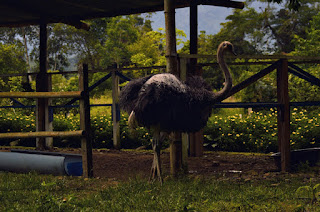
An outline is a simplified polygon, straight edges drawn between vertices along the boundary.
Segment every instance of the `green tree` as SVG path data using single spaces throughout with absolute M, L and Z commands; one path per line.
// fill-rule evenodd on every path
M 25 73 L 27 69 L 27 65 L 24 59 L 24 53 L 22 49 L 13 44 L 4 44 L 0 43 L 0 74 L 24 73 Z M 4 91 L 8 92 L 9 91 L 23 91 L 23 78 L 21 77 L 6 77 L 4 76 L 0 78 L 0 91 L 4 92 Z M 7 105 L 10 100 L 6 99 L 1 99 L 0 101 L 1 103 L 6 102 L 3 104 Z
M 147 31 L 151 31 L 151 27 L 150 22 L 144 22 L 143 18 L 139 16 L 135 15 L 131 15 L 129 16 L 123 16 L 111 18 L 111 19 L 107 28 L 105 31 L 107 39 L 103 46 L 102 51 L 103 57 L 103 63 L 106 67 L 106 65 L 114 65 L 118 67 L 131 64 L 131 59 L 132 53 L 130 50 L 129 46 L 133 44 L 137 41 L 141 34 Z
M 318 14 L 314 16 L 312 20 L 310 21 L 309 28 L 307 28 L 305 32 L 305 36 L 294 35 L 293 43 L 295 44 L 295 51 L 291 53 L 295 54 L 293 55 L 307 56 L 311 56 L 320 55 L 320 13 L 318 13 Z
M 166 64 L 165 51 L 165 44 L 166 46 L 165 37 L 165 33 L 164 29 L 160 28 L 156 31 L 152 31 L 151 30 L 139 34 L 137 41 L 130 45 L 128 48 L 131 55 L 131 62 L 135 65 L 139 67 L 154 66 L 163 66 Z M 184 44 L 183 38 L 187 36 L 182 30 L 176 29 L 177 41 L 177 45 Z M 148 74 L 145 69 L 145 72 L 138 70 L 128 73 L 130 76 L 135 78 L 143 76 L 143 74 Z M 150 71 L 152 73 L 156 73 L 160 70 L 156 69 Z M 185 52 L 178 50 L 179 53 Z
M 304 0 L 259 0 L 262 1 L 266 1 L 270 2 L 279 3 L 279 4 L 285 2 L 291 10 L 297 10 L 295 11 L 299 10 L 303 1 Z
M 302 36 L 295 35 L 294 39 L 295 47 L 295 51 L 291 54 L 302 56 L 313 56 L 320 55 L 320 12 L 309 22 L 311 23 L 307 25 L 310 27 L 306 29 L 306 33 L 305 38 L 301 37 Z M 300 78 L 291 75 L 290 80 L 290 96 L 292 101 L 319 101 L 320 99 L 319 95 L 320 89 L 318 86 L 313 85 L 306 81 Z M 320 73 L 319 65 L 300 65 L 301 69 L 302 68 L 314 76 L 319 77 Z

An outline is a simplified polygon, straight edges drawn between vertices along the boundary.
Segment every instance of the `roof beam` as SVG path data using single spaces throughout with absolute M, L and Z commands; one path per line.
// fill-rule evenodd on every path
M 82 29 L 87 31 L 90 29 L 90 25 L 79 20 L 73 20 L 55 19 L 50 19 L 46 21 L 48 24 L 51 23 L 63 23 L 74 27 L 78 29 Z M 0 27 L 6 27 L 13 28 L 20 27 L 24 27 L 32 25 L 39 25 L 41 21 L 41 19 L 34 19 L 36 20 L 26 22 L 22 22 L 6 23 L 0 23 Z
M 220 0 L 198 0 L 198 5 L 204 5 L 219 6 L 233 8 L 238 9 L 242 9 L 244 8 L 244 4 L 245 3 L 236 1 Z
M 113 17 L 121 15 L 126 15 L 144 13 L 151 12 L 164 11 L 164 5 L 162 4 L 158 4 L 160 5 L 149 7 L 131 8 L 127 8 L 119 10 L 115 10 L 111 12 L 94 12 L 83 16 L 78 18 L 83 20 L 88 19 L 106 17 Z M 228 7 L 238 9 L 242 9 L 244 8 L 244 4 L 243 2 L 227 0 L 195 0 L 197 1 L 197 5 L 204 5 L 215 6 Z M 184 0 L 176 1 L 175 8 L 181 8 L 188 7 L 191 5 L 189 0 L 188 1 Z
M 150 12 L 163 11 L 164 7 L 163 1 L 155 1 L 150 4 L 138 4 L 134 7 L 123 5 L 119 5 L 113 9 L 108 8 L 108 4 L 105 4 L 105 7 L 98 8 L 93 2 L 91 6 L 90 1 L 77 1 L 52 0 L 50 6 L 43 6 L 39 5 L 41 1 L 22 1 L 2 0 L 0 5 L 8 8 L 8 11 L 12 11 L 16 14 L 19 14 L 20 18 L 15 21 L 4 20 L 0 23 L 0 27 L 18 27 L 32 25 L 38 25 L 46 19 L 46 23 L 65 23 L 74 26 L 77 28 L 88 30 L 89 26 L 79 20 L 107 17 L 110 17 Z M 243 9 L 245 3 L 231 0 L 176 0 L 174 8 L 179 8 L 188 7 L 192 4 L 201 5 L 208 5 Z M 57 6 L 61 7 L 68 6 L 68 8 L 74 6 L 75 9 L 81 11 L 75 14 L 70 11 L 70 14 L 63 13 L 59 15 L 59 11 L 51 10 L 51 7 L 57 7 Z
M 34 20 L 18 23 L 20 22 L 10 23 L 0 23 L 0 27 L 23 27 L 33 25 L 39 25 L 44 22 L 48 23 L 62 23 L 73 26 L 78 29 L 83 29 L 88 31 L 90 27 L 89 25 L 83 22 L 79 19 L 70 18 L 56 17 L 56 15 L 48 14 L 48 11 L 41 11 L 36 9 L 28 4 L 23 4 L 21 3 L 17 4 L 13 1 L 5 1 L 1 3 L 7 6 L 6 7 L 19 11 L 24 14 L 26 14 L 32 17 L 34 17 Z

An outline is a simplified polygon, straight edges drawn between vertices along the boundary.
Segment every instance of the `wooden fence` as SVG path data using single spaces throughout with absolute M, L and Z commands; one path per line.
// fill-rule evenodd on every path
M 0 133 L 0 139 L 7 138 L 29 138 L 33 137 L 37 138 L 56 137 L 72 137 L 76 136 L 81 138 L 81 144 L 83 167 L 83 176 L 88 177 L 93 177 L 92 151 L 91 131 L 90 126 L 90 106 L 89 102 L 88 79 L 88 67 L 85 63 L 80 71 L 79 69 L 79 91 L 69 92 L 0 92 L 0 98 L 34 98 L 38 99 L 61 98 L 69 98 L 71 97 L 79 99 L 80 115 L 80 130 L 76 131 L 48 131 L 26 132 L 4 133 Z
M 81 142 L 84 168 L 84 176 L 92 176 L 92 147 L 90 135 L 90 106 L 112 106 L 113 132 L 113 144 L 115 149 L 120 149 L 120 129 L 119 125 L 120 117 L 120 111 L 118 106 L 119 90 L 119 76 L 129 81 L 130 79 L 122 75 L 119 71 L 124 70 L 149 69 L 163 69 L 163 66 L 101 70 L 88 71 L 87 65 L 83 65 L 83 69 L 79 73 L 79 86 L 80 90 L 72 92 L 0 92 L 0 98 L 11 98 L 14 102 L 17 97 L 30 98 L 63 98 L 72 97 L 73 99 L 64 105 L 56 106 L 51 106 L 52 108 L 59 107 L 80 107 L 81 130 L 72 132 L 47 132 L 43 131 L 28 133 L 4 133 L 0 134 L 0 138 L 27 137 L 46 137 L 69 136 L 77 136 L 81 137 Z M 228 96 L 235 94 L 273 71 L 277 69 L 277 102 L 264 102 L 260 103 L 252 102 L 243 103 L 239 102 L 233 103 L 218 103 L 213 107 L 220 108 L 250 108 L 257 107 L 278 108 L 278 135 L 279 149 L 281 156 L 282 171 L 289 171 L 290 167 L 290 106 L 319 106 L 320 102 L 290 102 L 288 92 L 288 74 L 291 73 L 315 85 L 320 86 L 320 80 L 304 71 L 295 64 L 308 63 L 320 63 L 320 57 L 299 57 L 277 56 L 242 56 L 236 58 L 245 59 L 256 59 L 256 62 L 230 62 L 229 65 L 251 65 L 268 64 L 269 66 L 240 83 L 234 86 Z M 202 152 L 202 143 L 198 141 L 192 144 L 190 137 L 195 135 L 183 134 L 181 137 L 182 141 L 181 152 L 178 151 L 179 157 L 175 156 L 171 164 L 176 164 L 180 165 L 187 171 L 187 158 L 190 153 L 199 156 Z M 113 104 L 105 104 L 89 105 L 89 92 L 111 77 L 112 79 L 112 92 Z M 189 71 L 190 63 L 195 58 L 215 58 L 215 56 L 210 55 L 178 55 L 180 75 L 181 80 L 185 80 Z M 107 72 L 108 74 L 88 88 L 88 72 Z M 217 63 L 201 63 L 197 66 L 217 66 Z M 73 105 L 77 100 L 81 100 L 79 105 Z M 18 107 L 33 107 L 31 106 L 19 105 Z M 49 73 L 52 74 L 66 74 L 64 73 Z M 16 76 L 21 76 L 25 74 L 16 74 Z M 3 109 L 11 106 L 2 106 Z M 201 137 L 201 132 L 196 136 Z M 71 73 L 78 73 L 78 72 L 68 72 Z M 174 169 L 178 170 L 179 166 Z M 288 61 L 294 60 L 295 62 Z
M 290 73 L 307 81 L 314 85 L 320 86 L 320 80 L 300 68 L 294 64 L 309 63 L 320 63 L 320 57 L 309 57 L 291 56 L 281 55 L 275 56 L 271 55 L 269 56 L 240 56 L 235 58 L 244 59 L 255 59 L 255 62 L 232 62 L 228 65 L 246 65 L 271 64 L 266 68 L 264 69 L 238 84 L 233 86 L 230 92 L 226 98 L 231 96 L 252 84 L 263 77 L 275 70 L 277 71 L 277 102 L 272 102 L 254 103 L 256 102 L 243 103 L 239 102 L 235 103 L 218 103 L 213 107 L 220 108 L 243 108 L 262 107 L 277 108 L 278 112 L 278 142 L 279 150 L 281 153 L 281 171 L 290 171 L 290 106 L 320 106 L 320 101 L 308 102 L 294 102 L 290 103 L 289 99 L 288 82 L 288 74 Z M 192 59 L 196 58 L 199 59 L 201 58 L 214 59 L 216 56 L 208 55 L 179 55 L 181 76 L 185 76 Z M 190 144 L 190 147 L 201 151 L 203 143 L 199 142 L 193 144 L 189 141 L 187 136 L 185 136 L 182 142 L 182 146 Z M 201 66 L 208 66 L 217 65 L 217 63 L 206 63 L 197 65 Z M 182 164 L 187 167 L 186 157 L 182 157 Z M 182 151 L 187 151 L 187 147 L 182 147 Z M 188 152 L 183 152 L 182 155 L 186 155 Z M 293 62 L 288 62 L 292 60 Z

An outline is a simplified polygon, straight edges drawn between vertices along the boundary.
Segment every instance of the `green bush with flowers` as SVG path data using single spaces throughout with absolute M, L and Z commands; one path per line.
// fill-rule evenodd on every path
M 225 151 L 257 152 L 267 153 L 268 152 L 278 152 L 278 139 L 277 116 L 277 111 L 271 108 L 270 111 L 258 112 L 253 112 L 247 116 L 242 116 L 238 114 L 230 116 L 224 117 L 217 115 L 212 116 L 204 130 L 205 145 L 209 148 Z M 320 128 L 318 120 L 320 119 L 320 114 L 309 114 L 305 109 L 301 110 L 294 108 L 291 112 L 290 122 L 291 126 L 290 144 L 292 149 L 296 149 L 316 147 L 320 147 Z
M 275 152 L 278 150 L 277 137 L 277 112 L 271 108 L 271 110 L 262 112 L 253 112 L 249 115 L 243 116 L 239 114 L 229 116 L 213 115 L 209 120 L 207 125 L 204 130 L 205 145 L 208 149 L 226 151 L 249 152 Z M 290 140 L 292 149 L 296 149 L 314 147 L 320 147 L 320 127 L 319 122 L 320 118 L 320 114 L 309 114 L 306 110 L 294 108 L 291 112 L 291 131 Z M 2 110 L 0 113 L 0 133 L 15 132 L 26 132 L 35 131 L 35 116 L 32 111 L 29 116 L 23 115 L 18 111 L 9 111 Z M 134 130 L 129 129 L 127 124 L 128 118 L 128 114 L 121 114 L 120 126 L 121 148 L 130 149 L 144 146 L 151 148 L 152 135 L 147 129 L 140 127 Z M 91 123 L 94 148 L 112 148 L 112 120 L 110 114 L 96 115 L 91 114 Z M 55 131 L 66 131 L 79 130 L 80 123 L 79 114 L 72 114 L 66 115 L 62 113 L 54 115 L 53 127 Z M 80 138 L 54 138 L 54 146 L 61 147 L 80 147 Z M 19 145 L 31 146 L 35 145 L 34 139 L 19 139 Z M 10 142 L 18 139 L 1 139 L 1 145 L 10 145 Z M 164 147 L 169 146 L 165 142 Z

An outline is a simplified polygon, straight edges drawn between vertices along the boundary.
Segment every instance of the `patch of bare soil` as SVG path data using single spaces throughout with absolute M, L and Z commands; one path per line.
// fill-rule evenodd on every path
M 278 170 L 273 158 L 268 155 L 262 154 L 213 152 L 205 152 L 203 157 L 188 157 L 188 175 L 191 177 L 195 176 L 206 177 L 225 177 L 226 179 L 235 178 L 235 179 L 240 178 L 250 179 L 255 178 L 269 178 L 279 174 Z M 116 181 L 124 181 L 135 178 L 142 178 L 147 179 L 149 178 L 153 157 L 153 153 L 150 151 L 129 151 L 123 150 L 119 151 L 115 150 L 94 150 L 93 155 L 94 177 L 101 178 L 105 178 Z M 161 160 L 163 176 L 169 175 L 170 171 L 170 157 L 168 151 L 163 151 L 161 154 Z M 80 149 L 56 149 L 56 151 L 80 154 Z M 3 149 L 2 147 L 1 151 L 7 151 L 10 149 Z
M 277 168 L 272 157 L 266 155 L 244 154 L 211 152 L 209 153 L 205 153 L 203 157 L 188 157 L 188 174 L 193 175 L 207 177 L 213 176 L 256 175 L 262 175 L 266 173 L 277 171 Z M 107 151 L 95 151 L 93 155 L 94 165 L 94 173 L 95 177 L 108 178 L 113 178 L 119 180 L 126 180 L 130 178 L 140 177 L 143 178 L 148 178 L 150 174 L 150 169 L 152 164 L 153 156 L 152 152 L 119 151 L 111 150 Z M 161 155 L 162 170 L 164 175 L 168 175 L 170 172 L 170 157 L 168 152 L 163 152 Z

